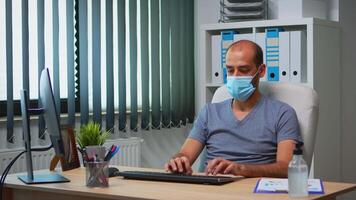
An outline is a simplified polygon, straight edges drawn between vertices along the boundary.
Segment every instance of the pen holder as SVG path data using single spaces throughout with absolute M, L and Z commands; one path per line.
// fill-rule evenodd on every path
M 109 166 L 109 162 L 107 161 L 101 161 L 97 162 L 86 162 L 86 166 L 85 164 L 86 170 L 86 186 L 91 187 L 108 187 L 109 185 Z

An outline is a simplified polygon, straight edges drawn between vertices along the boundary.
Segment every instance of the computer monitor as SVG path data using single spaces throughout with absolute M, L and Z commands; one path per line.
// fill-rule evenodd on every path
M 32 115 L 43 115 L 47 126 L 47 131 L 49 134 L 52 145 L 55 151 L 56 156 L 64 156 L 64 151 L 63 140 L 61 134 L 59 121 L 56 108 L 55 107 L 54 98 L 49 74 L 49 70 L 47 68 L 42 71 L 40 79 L 40 99 L 42 103 L 43 107 L 35 109 L 28 109 L 28 94 L 26 90 L 21 90 L 21 107 L 23 126 L 23 130 L 25 143 L 26 153 L 27 175 L 21 175 L 17 177 L 24 182 L 29 184 L 40 183 L 49 183 L 68 182 L 69 180 L 55 172 L 34 174 L 33 171 L 32 155 L 31 150 L 31 142 L 29 116 Z
M 40 96 L 41 102 L 43 106 L 42 109 L 44 110 L 43 115 L 46 123 L 48 134 L 49 132 L 50 139 L 54 148 L 56 156 L 64 156 L 64 150 L 62 138 L 60 129 L 60 125 L 58 117 L 59 116 L 55 106 L 54 97 L 52 92 L 52 88 L 50 78 L 49 71 L 47 68 L 42 71 L 40 79 Z

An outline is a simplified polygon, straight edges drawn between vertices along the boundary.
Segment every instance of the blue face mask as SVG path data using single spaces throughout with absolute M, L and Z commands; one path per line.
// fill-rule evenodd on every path
M 228 91 L 234 99 L 239 101 L 244 102 L 252 95 L 256 88 L 253 86 L 252 81 L 258 73 L 258 70 L 254 76 L 228 76 L 227 78 L 227 82 L 226 84 Z

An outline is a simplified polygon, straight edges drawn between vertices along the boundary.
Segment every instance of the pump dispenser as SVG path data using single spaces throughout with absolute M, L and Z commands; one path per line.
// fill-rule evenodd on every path
M 302 148 L 303 144 L 304 143 L 300 142 L 296 144 L 293 157 L 289 164 L 288 169 L 288 189 L 290 198 L 291 197 L 304 197 L 308 196 L 308 167 L 304 159 L 303 158 L 303 152 Z

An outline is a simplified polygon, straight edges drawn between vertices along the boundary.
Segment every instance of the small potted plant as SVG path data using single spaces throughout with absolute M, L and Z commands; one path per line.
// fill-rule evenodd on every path
M 99 123 L 90 122 L 89 123 L 80 127 L 79 133 L 76 134 L 76 139 L 77 143 L 80 147 L 78 148 L 82 155 L 83 159 L 83 161 L 87 159 L 85 151 L 85 148 L 89 146 L 102 146 L 110 135 L 110 131 L 102 131 Z

